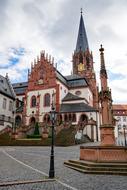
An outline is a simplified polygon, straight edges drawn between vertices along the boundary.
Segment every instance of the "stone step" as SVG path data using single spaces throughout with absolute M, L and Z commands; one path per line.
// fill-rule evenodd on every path
M 118 172 L 114 171 L 104 171 L 106 170 L 102 171 L 90 170 L 88 170 L 77 168 L 69 165 L 65 165 L 69 168 L 85 174 L 92 174 L 101 175 L 99 174 L 104 175 L 116 175 L 127 176 L 127 172 L 121 171 L 116 171 Z
M 126 167 L 122 167 L 118 165 L 114 166 L 116 167 L 111 167 L 107 165 L 107 167 L 103 167 L 102 165 L 95 166 L 95 164 L 90 166 L 91 165 L 83 165 L 79 163 L 80 161 L 77 164 L 75 160 L 75 162 L 72 162 L 72 159 L 70 163 L 70 161 L 66 161 L 64 162 L 65 166 L 67 166 L 68 167 L 84 173 L 91 173 L 106 174 L 112 174 L 116 175 L 114 174 L 121 175 L 127 175 L 127 167 L 125 166 Z
M 126 171 L 127 173 L 127 167 L 122 168 L 124 167 L 121 168 L 120 166 L 115 167 L 111 167 L 107 166 L 108 167 L 98 166 L 98 167 L 83 165 L 70 162 L 66 162 L 63 164 L 72 166 L 77 167 L 83 169 L 91 170 L 102 171 L 102 170 L 105 171 L 103 170 L 108 171 Z
M 101 163 L 88 161 L 76 160 L 67 160 L 71 163 L 80 164 L 80 165 L 92 167 L 109 167 L 113 168 L 114 166 L 114 168 L 119 166 L 121 168 L 127 168 L 127 162 L 99 162 Z

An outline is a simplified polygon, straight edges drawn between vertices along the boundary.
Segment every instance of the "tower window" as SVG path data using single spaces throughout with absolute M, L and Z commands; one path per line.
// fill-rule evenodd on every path
M 83 63 L 83 58 L 82 54 L 80 54 L 79 59 L 79 63 Z

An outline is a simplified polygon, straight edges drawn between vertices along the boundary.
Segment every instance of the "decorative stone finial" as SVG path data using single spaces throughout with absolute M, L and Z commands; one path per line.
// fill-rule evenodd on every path
M 104 49 L 101 43 L 99 51 L 102 53 L 103 53 Z

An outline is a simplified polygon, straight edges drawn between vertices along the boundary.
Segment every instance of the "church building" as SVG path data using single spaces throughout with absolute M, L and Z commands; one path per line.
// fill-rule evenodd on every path
M 21 130 L 28 134 L 32 129 L 36 122 L 38 122 L 40 127 L 40 131 L 43 133 L 45 126 L 49 126 L 48 124 L 50 121 L 50 114 L 52 103 L 54 103 L 57 114 L 56 130 L 61 127 L 66 127 L 71 125 L 76 127 L 77 131 L 82 130 L 83 134 L 88 136 L 92 141 L 97 141 L 99 137 L 100 115 L 99 108 L 98 91 L 96 79 L 96 75 L 94 70 L 92 53 L 90 50 L 83 18 L 82 11 L 81 13 L 77 41 L 75 50 L 74 51 L 72 59 L 72 66 L 73 70 L 72 74 L 68 76 L 64 76 L 59 72 L 55 66 L 53 58 L 43 51 L 41 52 L 39 57 L 31 64 L 31 68 L 28 72 L 28 82 L 16 83 L 12 85 L 16 94 L 16 111 L 15 122 L 16 128 Z

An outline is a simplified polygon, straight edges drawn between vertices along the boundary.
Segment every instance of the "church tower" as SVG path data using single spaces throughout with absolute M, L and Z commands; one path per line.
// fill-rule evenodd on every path
M 93 106 L 98 109 L 98 91 L 96 83 L 96 77 L 93 65 L 93 59 L 92 52 L 90 52 L 89 47 L 86 31 L 83 18 L 82 11 L 81 9 L 81 14 L 79 28 L 77 41 L 76 48 L 74 52 L 72 60 L 73 64 L 73 74 L 75 74 L 83 77 L 87 80 L 91 90 L 93 93 Z

